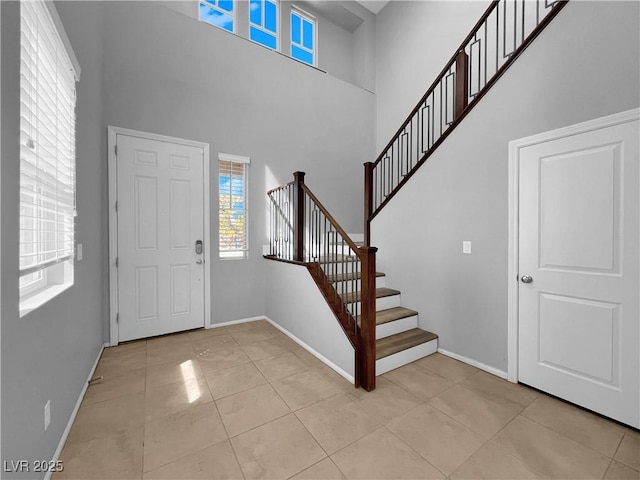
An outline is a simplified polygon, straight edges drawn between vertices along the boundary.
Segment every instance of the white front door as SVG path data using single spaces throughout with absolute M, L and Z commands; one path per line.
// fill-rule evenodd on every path
M 204 237 L 204 150 L 198 147 L 137 137 L 118 133 L 116 137 L 117 153 L 117 249 L 118 309 L 119 313 L 118 340 L 123 341 L 175 332 L 204 326 L 204 252 L 202 244 Z
M 519 381 L 635 427 L 639 427 L 640 398 L 639 223 L 639 127 L 636 113 L 635 119 L 616 125 L 561 136 L 533 143 L 520 149 L 519 160 Z

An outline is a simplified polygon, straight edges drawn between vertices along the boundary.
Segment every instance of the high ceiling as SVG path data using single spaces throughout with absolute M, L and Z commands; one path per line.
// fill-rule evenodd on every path
M 388 2 L 388 0 L 363 0 L 354 2 L 350 1 L 320 0 L 301 0 L 297 2 L 303 6 L 306 4 L 336 24 L 350 32 L 354 32 L 368 15 L 363 14 L 362 8 L 351 8 L 347 5 L 350 3 L 355 3 L 376 15 Z
M 361 0 L 357 2 L 359 3 L 373 13 L 376 14 L 388 3 L 388 0 L 387 1 L 379 0 Z

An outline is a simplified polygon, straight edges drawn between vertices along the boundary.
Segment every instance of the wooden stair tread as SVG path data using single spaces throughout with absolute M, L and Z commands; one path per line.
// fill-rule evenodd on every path
M 388 309 L 383 310 L 376 312 L 376 325 L 379 325 L 387 323 L 411 316 L 418 315 L 418 312 L 414 310 L 399 306 Z
M 382 298 L 395 295 L 399 295 L 401 293 L 400 291 L 385 287 L 376 289 L 376 298 Z M 345 295 L 344 299 L 345 303 L 349 303 L 358 302 L 361 300 L 361 291 L 356 292 L 350 292 Z
M 376 340 L 376 360 L 380 359 L 422 344 L 438 338 L 436 334 L 417 328 L 415 328 L 410 330 Z
M 344 273 L 332 275 L 329 275 L 327 278 L 329 282 L 334 283 L 343 281 L 358 280 L 361 278 L 361 272 L 350 272 L 348 273 Z M 376 272 L 376 277 L 381 277 L 386 275 L 381 272 Z
M 420 314 L 417 311 L 400 306 L 378 311 L 376 313 L 376 325 L 380 325 L 398 320 Z M 361 316 L 359 314 L 357 318 L 358 325 L 360 325 Z

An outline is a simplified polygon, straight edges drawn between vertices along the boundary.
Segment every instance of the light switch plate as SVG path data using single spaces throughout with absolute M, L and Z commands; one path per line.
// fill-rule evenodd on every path
M 471 241 L 463 241 L 463 253 L 466 254 L 471 254 Z
M 76 248 L 77 248 L 76 256 L 77 260 L 77 261 L 81 261 L 83 258 L 83 244 L 79 243 L 78 243 Z

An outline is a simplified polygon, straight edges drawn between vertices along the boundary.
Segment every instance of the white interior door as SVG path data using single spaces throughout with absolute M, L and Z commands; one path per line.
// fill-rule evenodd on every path
M 117 264 L 119 321 L 118 326 L 118 340 L 123 341 L 175 332 L 204 326 L 204 251 L 202 245 L 204 230 L 204 153 L 203 148 L 121 134 L 117 134 Z
M 639 305 L 639 213 L 638 124 L 637 120 L 537 143 L 520 149 L 519 162 L 519 352 L 519 381 L 530 385 L 635 427 L 639 427 L 640 396 L 639 375 L 640 352 Z

